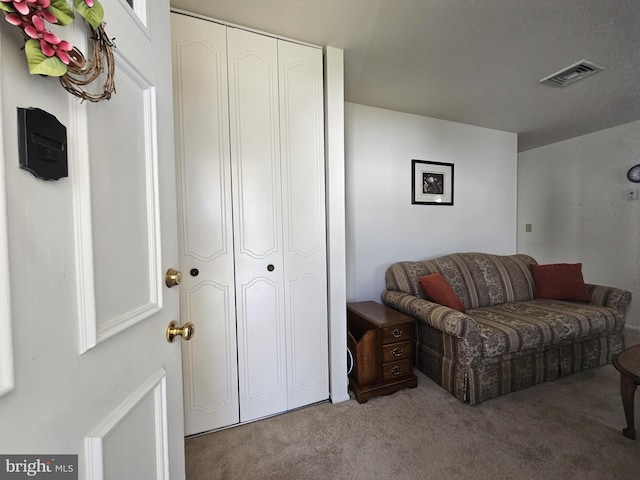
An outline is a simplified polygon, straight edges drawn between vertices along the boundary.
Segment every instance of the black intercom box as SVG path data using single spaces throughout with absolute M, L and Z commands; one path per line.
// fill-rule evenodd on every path
M 22 108 L 18 107 L 18 116 L 19 158 L 20 167 L 30 172 L 38 178 L 46 180 L 57 180 L 68 175 L 67 142 L 66 127 L 58 121 L 56 117 L 38 108 Z

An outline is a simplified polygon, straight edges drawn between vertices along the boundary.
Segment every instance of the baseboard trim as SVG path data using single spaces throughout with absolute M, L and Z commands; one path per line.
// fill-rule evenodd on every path
M 337 395 L 333 396 L 333 394 L 330 399 L 333 404 L 344 402 L 350 400 L 350 395 L 349 397 L 348 393 L 345 395 Z

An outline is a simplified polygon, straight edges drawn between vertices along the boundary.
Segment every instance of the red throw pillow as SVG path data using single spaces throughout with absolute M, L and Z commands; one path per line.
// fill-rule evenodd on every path
M 436 272 L 419 278 L 418 281 L 428 300 L 451 308 L 465 313 L 465 307 L 461 300 L 442 275 Z
M 587 302 L 591 301 L 591 296 L 583 278 L 581 263 L 573 264 L 560 263 L 562 264 L 535 265 L 531 264 L 536 290 L 536 297 L 543 299 L 574 300 Z

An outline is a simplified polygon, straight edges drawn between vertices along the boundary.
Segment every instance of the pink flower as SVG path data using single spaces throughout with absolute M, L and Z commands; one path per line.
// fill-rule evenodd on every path
M 31 23 L 26 25 L 24 29 L 25 33 L 31 38 L 41 40 L 48 38 L 52 40 L 55 35 L 47 31 L 45 28 L 44 20 L 40 17 L 34 14 L 31 19 Z
M 58 19 L 51 12 L 47 11 L 50 6 L 50 0 L 0 0 L 5 3 L 12 3 L 19 15 L 26 16 L 30 16 L 35 13 L 42 17 L 47 21 L 51 23 L 57 23 Z M 14 20 L 9 22 L 17 26 L 21 26 L 19 23 L 15 23 L 15 17 Z M 30 22 L 23 22 L 26 24 Z
M 6 3 L 11 2 L 16 11 L 23 15 L 29 15 L 30 7 L 38 1 L 36 0 L 1 0 Z
M 93 7 L 94 5 L 94 0 L 85 0 L 85 3 L 88 5 L 86 6 Z
M 64 63 L 68 65 L 70 60 L 68 53 L 74 47 L 68 42 L 60 39 L 55 35 L 45 29 L 45 25 L 43 19 L 35 14 L 32 18 L 32 24 L 28 25 L 24 28 L 25 33 L 31 38 L 39 40 L 41 49 L 44 55 L 48 57 L 51 57 L 55 55 Z
M 47 10 L 50 5 L 50 0 L 36 0 L 35 11 L 36 9 L 37 14 L 44 18 L 48 22 L 53 24 L 58 22 L 58 19 L 52 13 Z
M 7 22 L 11 24 L 20 28 L 24 29 L 24 27 L 31 24 L 30 20 L 27 16 L 23 16 L 15 13 L 10 13 L 12 14 L 7 14 L 5 18 Z M 0 0 L 1 2 L 5 0 Z
M 68 42 L 64 40 L 60 40 L 58 44 L 50 44 L 51 49 L 60 60 L 67 65 L 70 63 L 70 58 L 68 53 L 73 49 L 73 46 Z M 46 53 L 43 48 L 43 53 L 48 56 L 53 56 Z M 42 43 L 41 46 L 42 49 Z

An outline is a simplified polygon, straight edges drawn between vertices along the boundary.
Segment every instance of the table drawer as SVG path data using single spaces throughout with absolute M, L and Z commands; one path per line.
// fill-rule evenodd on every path
M 409 340 L 412 338 L 412 324 L 400 324 L 402 325 L 395 326 L 385 327 L 381 329 L 381 342 L 384 346 L 384 344 L 399 342 Z
M 383 364 L 383 381 L 391 380 L 400 378 L 408 376 L 412 374 L 412 363 L 410 358 L 399 361 Z
M 404 342 L 384 345 L 382 348 L 382 363 L 392 362 L 403 359 L 407 358 L 411 358 L 412 350 L 412 344 L 411 341 Z

